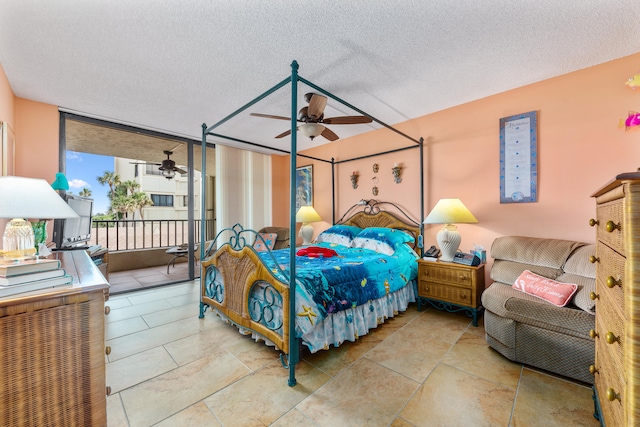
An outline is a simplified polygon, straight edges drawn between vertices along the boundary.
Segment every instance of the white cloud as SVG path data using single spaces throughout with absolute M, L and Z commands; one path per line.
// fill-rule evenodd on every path
M 86 187 L 90 187 L 90 184 L 89 184 L 85 181 L 81 179 L 72 179 L 68 181 L 69 183 L 70 188 L 74 188 L 81 189 Z
M 73 160 L 82 161 L 82 158 L 79 153 L 71 151 L 67 151 L 66 154 L 67 161 L 68 160 Z

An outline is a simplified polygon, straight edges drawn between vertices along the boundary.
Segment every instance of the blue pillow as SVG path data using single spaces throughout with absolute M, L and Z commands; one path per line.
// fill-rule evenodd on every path
M 366 248 L 392 256 L 396 249 L 406 243 L 414 242 L 414 238 L 405 232 L 400 230 L 380 227 L 371 227 L 361 231 L 354 240 L 353 246 L 356 247 Z
M 339 244 L 346 246 L 351 246 L 352 241 L 362 230 L 361 228 L 353 226 L 339 224 L 333 226 L 328 229 L 323 231 L 316 239 L 317 243 L 323 242 Z

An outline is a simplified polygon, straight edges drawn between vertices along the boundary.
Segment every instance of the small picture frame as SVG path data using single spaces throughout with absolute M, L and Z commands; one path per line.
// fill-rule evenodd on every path
M 302 206 L 313 206 L 313 165 L 304 166 L 296 168 L 296 212 Z

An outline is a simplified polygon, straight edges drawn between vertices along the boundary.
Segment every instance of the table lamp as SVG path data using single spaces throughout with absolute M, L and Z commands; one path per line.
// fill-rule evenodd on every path
M 6 225 L 3 237 L 3 255 L 8 258 L 23 258 L 35 255 L 37 250 L 34 243 L 34 233 L 29 218 L 46 219 L 78 218 L 78 214 L 63 200 L 47 181 L 40 179 L 12 176 L 0 177 L 0 218 L 8 218 L 12 220 Z
M 443 228 L 438 232 L 436 238 L 438 246 L 442 252 L 440 260 L 446 262 L 451 262 L 460 245 L 461 237 L 454 223 L 477 223 L 478 221 L 473 215 L 459 199 L 440 199 L 435 206 L 424 220 L 424 224 L 445 224 Z
M 319 215 L 313 207 L 314 206 L 301 206 L 296 214 L 296 222 L 302 222 L 303 224 L 300 230 L 300 235 L 303 239 L 302 245 L 306 246 L 310 245 L 314 230 L 310 223 L 315 222 L 322 221 Z

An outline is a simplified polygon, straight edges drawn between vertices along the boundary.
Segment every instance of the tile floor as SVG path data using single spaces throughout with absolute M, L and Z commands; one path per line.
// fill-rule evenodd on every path
M 144 289 L 166 284 L 180 282 L 188 280 L 188 264 L 184 262 L 178 262 L 167 269 L 167 265 L 143 268 L 133 270 L 114 272 L 109 272 L 109 282 L 111 285 L 110 292 L 113 296 L 121 293 Z M 195 276 L 200 277 L 199 264 L 195 265 Z
M 475 328 L 464 315 L 429 310 L 418 313 L 414 304 L 404 313 L 388 321 L 357 342 L 313 354 L 304 351 L 296 372 L 298 384 L 294 387 L 287 386 L 288 371 L 281 367 L 278 352 L 243 335 L 207 310 L 204 320 L 198 318 L 199 280 L 112 296 L 108 302 L 112 312 L 106 317 L 107 344 L 112 348 L 107 365 L 107 383 L 113 391 L 108 398 L 108 426 L 391 426 L 395 427 L 418 426 L 599 426 L 593 415 L 593 403 L 589 387 L 525 367 L 507 360 L 485 344 L 483 326 Z

